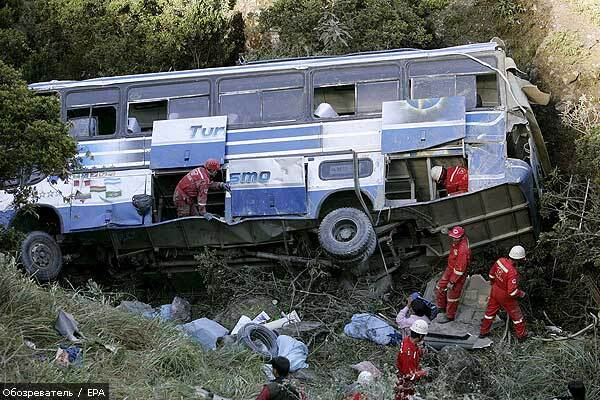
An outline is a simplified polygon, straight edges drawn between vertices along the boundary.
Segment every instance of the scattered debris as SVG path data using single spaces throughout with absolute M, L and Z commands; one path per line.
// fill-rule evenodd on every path
M 382 375 L 381 371 L 370 361 L 362 361 L 362 362 L 352 365 L 351 368 L 359 372 L 367 371 L 371 373 L 374 378 L 377 379 Z
M 201 318 L 182 325 L 179 325 L 184 332 L 192 339 L 199 343 L 204 347 L 208 349 L 215 350 L 216 348 L 217 340 L 227 335 L 229 331 L 224 327 L 216 322 L 206 318 Z
M 177 323 L 183 323 L 187 322 L 191 320 L 191 306 L 189 302 L 181 297 L 175 296 L 170 306 L 170 320 Z
M 272 357 L 276 357 L 278 353 L 277 335 L 265 326 L 253 323 L 248 323 L 239 331 L 238 340 L 252 350 L 265 356 L 269 361 Z
M 116 308 L 124 311 L 130 313 L 137 315 L 143 315 L 147 312 L 153 312 L 154 310 L 150 305 L 139 301 L 122 301 Z
M 61 335 L 65 337 L 72 342 L 78 342 L 81 340 L 74 336 L 76 334 L 81 337 L 83 336 L 79 330 L 78 325 L 74 318 L 71 314 L 65 312 L 61 309 L 59 310 L 57 319 L 55 324 L 55 328 Z
M 294 372 L 298 370 L 308 368 L 306 361 L 309 351 L 307 346 L 302 342 L 292 337 L 285 335 L 279 335 L 276 340 L 278 350 L 277 355 L 288 359 L 290 363 L 290 372 Z
M 361 314 L 352 315 L 351 322 L 344 327 L 344 335 L 357 339 L 369 340 L 381 345 L 386 345 L 391 344 L 393 337 L 397 336 L 397 331 L 382 319 L 374 315 L 366 313 Z
M 59 366 L 63 367 L 67 367 L 71 366 L 76 367 L 83 365 L 83 352 L 81 347 L 77 346 L 61 345 L 57 351 L 54 360 Z

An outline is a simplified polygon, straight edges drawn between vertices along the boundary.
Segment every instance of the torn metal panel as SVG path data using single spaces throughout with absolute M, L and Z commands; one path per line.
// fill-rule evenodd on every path
M 507 77 L 510 84 L 508 88 L 511 94 L 507 95 L 507 105 L 509 110 L 515 110 L 520 109 L 524 112 L 528 122 L 530 132 L 535 141 L 541 166 L 546 174 L 550 173 L 551 169 L 551 165 L 549 155 L 541 131 L 533 113 L 528 96 L 522 89 L 522 86 L 526 84 L 533 85 L 517 77 L 510 72 L 507 72 Z M 549 101 L 550 95 L 543 96 L 534 93 L 533 100 L 540 101 L 542 105 L 546 99 Z M 528 91 L 531 96 L 532 92 L 529 88 Z
M 303 214 L 307 212 L 307 200 L 304 161 L 304 157 L 283 157 L 279 158 L 266 158 L 243 160 L 233 160 L 229 163 L 228 174 L 228 181 L 231 187 L 231 213 L 232 217 L 241 216 L 268 216 L 298 214 Z
M 411 151 L 424 149 L 464 138 L 466 133 L 465 99 L 462 95 L 452 97 L 397 101 L 383 103 L 381 143 L 381 151 L 385 154 L 390 153 Z
M 153 126 L 150 165 L 151 169 L 186 168 L 202 165 L 207 159 L 212 158 L 224 163 L 227 116 L 210 117 L 155 121 Z

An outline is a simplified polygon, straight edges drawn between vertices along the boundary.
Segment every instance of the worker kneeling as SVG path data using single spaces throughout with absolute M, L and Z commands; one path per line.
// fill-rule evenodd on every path
M 468 192 L 468 169 L 459 165 L 447 168 L 440 166 L 434 166 L 431 170 L 431 177 L 436 183 L 444 187 L 449 195 L 464 193 Z
M 482 338 L 488 336 L 495 317 L 500 308 L 504 309 L 513 322 L 517 338 L 524 339 L 528 337 L 525 324 L 524 318 L 517 299 L 525 297 L 525 292 L 519 289 L 518 284 L 519 277 L 517 268 L 518 264 L 526 259 L 525 249 L 521 246 L 515 246 L 510 250 L 508 259 L 503 257 L 497 260 L 493 265 L 489 273 L 490 281 L 492 285 L 487 307 L 482 323 L 479 337 Z
M 417 320 L 410 326 L 410 336 L 404 337 L 401 344 L 401 348 L 397 356 L 396 364 L 398 380 L 395 390 L 396 390 L 395 400 L 407 400 L 415 394 L 414 383 L 423 377 L 428 375 L 428 371 L 420 369 L 420 359 L 423 354 L 423 350 L 419 345 L 424 339 L 428 332 L 428 324 L 422 320 Z
M 437 307 L 441 310 L 435 321 L 439 323 L 445 323 L 455 319 L 456 314 L 463 287 L 466 280 L 468 266 L 471 261 L 471 252 L 468 241 L 463 228 L 459 226 L 454 226 L 448 233 L 451 243 L 447 266 L 441 278 L 436 286 Z
M 196 216 L 204 216 L 209 219 L 213 216 L 206 212 L 207 197 L 209 189 L 220 189 L 229 190 L 228 184 L 221 182 L 214 182 L 213 180 L 216 175 L 221 169 L 219 161 L 212 159 L 207 159 L 203 166 L 198 167 L 191 171 L 180 180 L 175 189 L 173 199 L 177 212 L 177 217 Z

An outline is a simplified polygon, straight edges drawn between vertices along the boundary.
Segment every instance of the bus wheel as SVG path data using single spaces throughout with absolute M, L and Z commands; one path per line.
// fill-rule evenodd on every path
M 354 259 L 364 255 L 364 252 L 368 250 L 371 235 L 375 236 L 371 223 L 367 215 L 363 212 L 354 208 L 341 208 L 332 211 L 323 218 L 318 233 L 319 241 L 323 249 L 333 257 L 340 260 L 345 260 Z
M 39 281 L 49 281 L 55 278 L 59 273 L 62 267 L 62 256 L 60 248 L 54 238 L 45 232 L 39 231 L 33 231 L 28 234 L 21 246 L 21 257 L 23 265 L 28 273 Z

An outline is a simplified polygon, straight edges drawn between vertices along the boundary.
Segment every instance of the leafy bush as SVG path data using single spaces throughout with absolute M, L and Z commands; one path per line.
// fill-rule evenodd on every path
M 216 65 L 231 64 L 237 60 L 238 54 L 244 46 L 243 23 L 240 16 L 231 12 L 228 1 L 216 0 L 183 1 L 151 0 L 113 0 L 107 1 L 85 0 L 58 0 L 40 1 L 14 0 L 4 9 L 5 23 L 0 25 L 0 46 L 2 57 L 15 66 L 23 69 L 25 77 L 30 81 L 57 79 L 81 79 L 99 76 L 198 68 Z
M 432 10 L 442 7 L 446 2 L 440 1 L 360 0 L 338 0 L 332 1 L 310 0 L 276 0 L 273 5 L 260 15 L 259 23 L 265 39 L 264 43 L 252 57 L 303 56 L 311 55 L 349 53 L 362 51 L 409 47 L 425 48 L 431 45 L 432 36 L 427 19 Z
M 38 96 L 28 88 L 17 71 L 0 60 L 0 190 L 23 182 L 14 181 L 20 178 L 26 181 L 34 169 L 43 174 L 64 175 L 70 162 L 76 153 L 75 143 L 68 133 L 66 126 L 60 120 L 60 105 L 58 99 L 53 96 Z M 30 194 L 27 186 L 22 185 L 13 188 L 14 196 L 22 203 Z

